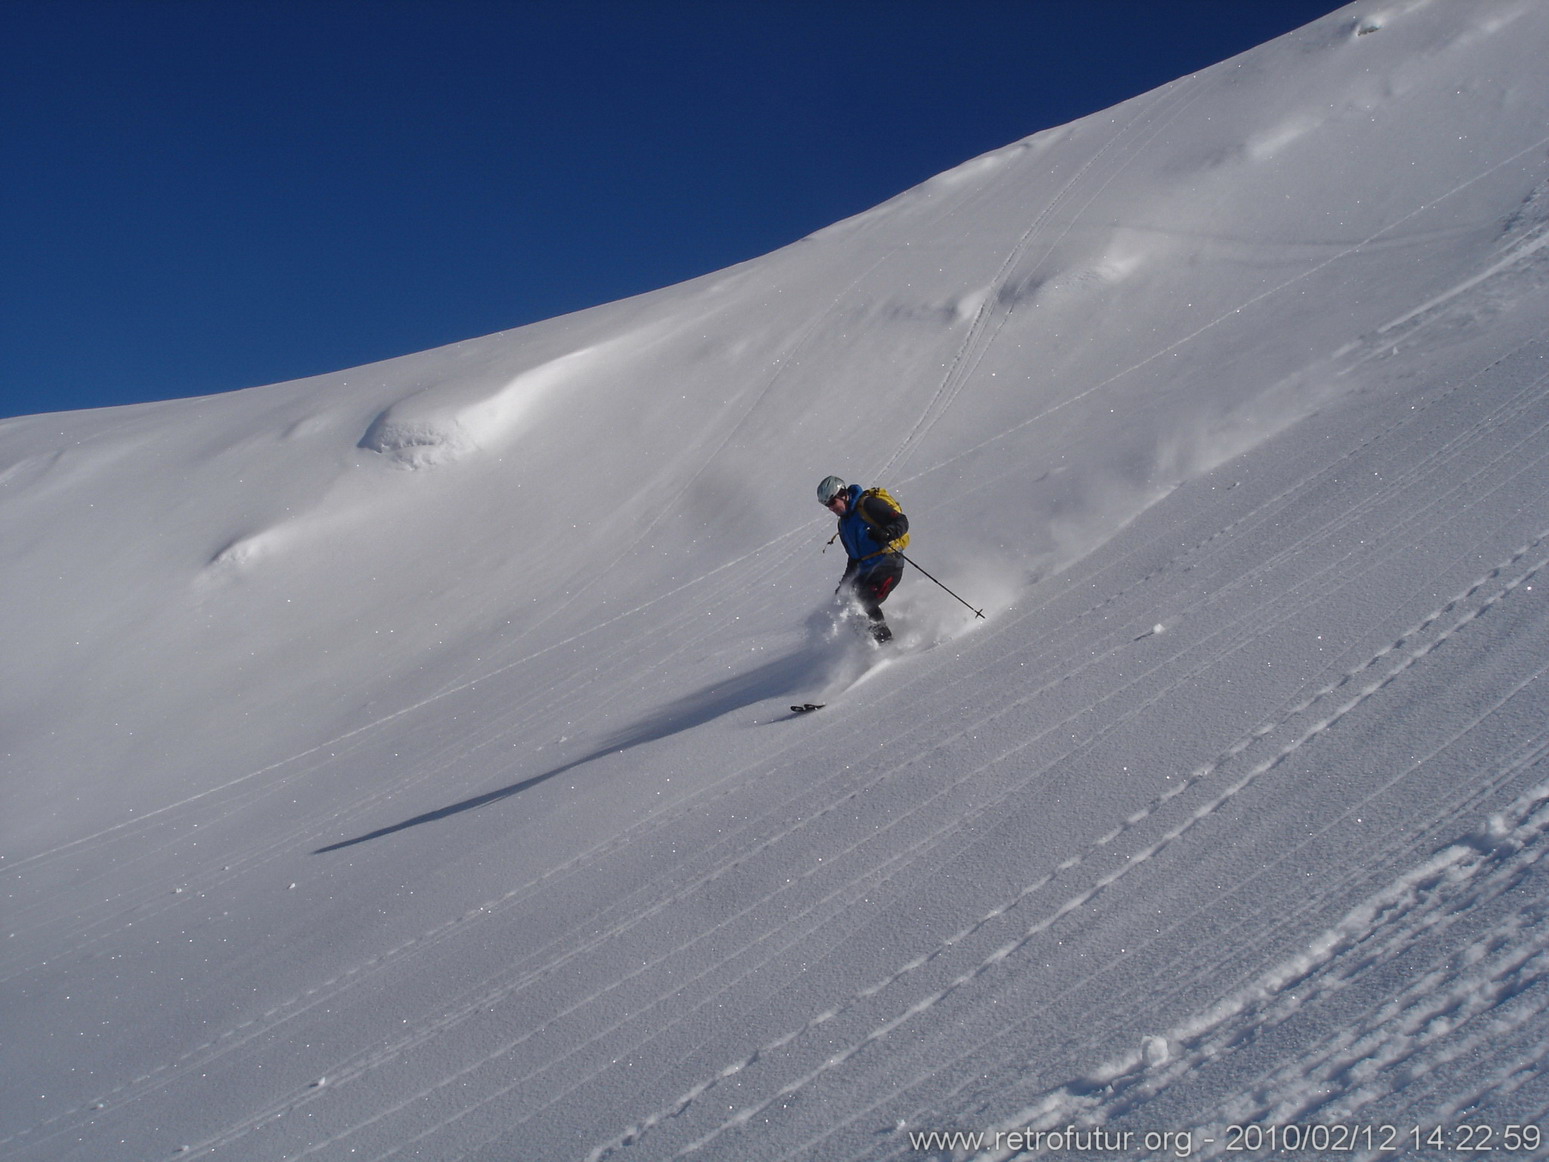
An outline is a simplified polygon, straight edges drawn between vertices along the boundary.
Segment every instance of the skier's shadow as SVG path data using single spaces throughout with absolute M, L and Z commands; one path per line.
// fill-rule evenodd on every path
M 797 689 L 822 671 L 825 664 L 822 657 L 810 650 L 803 650 L 763 664 L 746 673 L 710 685 L 674 701 L 647 718 L 608 737 L 596 750 L 563 765 L 505 787 L 436 809 L 386 827 L 316 849 L 313 854 L 325 854 L 384 837 L 423 824 L 431 823 L 506 799 L 595 760 L 674 735 L 761 700 Z

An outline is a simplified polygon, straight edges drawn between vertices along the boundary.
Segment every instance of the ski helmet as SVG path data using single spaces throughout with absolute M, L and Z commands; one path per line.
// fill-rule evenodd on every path
M 835 497 L 846 490 L 847 486 L 844 480 L 834 475 L 830 475 L 824 478 L 817 487 L 817 497 L 824 506 L 829 505 Z

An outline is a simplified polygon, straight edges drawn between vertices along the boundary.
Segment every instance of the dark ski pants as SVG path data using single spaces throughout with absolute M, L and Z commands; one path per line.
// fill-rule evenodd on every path
M 881 622 L 885 619 L 880 607 L 901 578 L 903 571 L 902 561 L 890 559 L 850 578 L 849 587 L 864 612 L 872 622 Z

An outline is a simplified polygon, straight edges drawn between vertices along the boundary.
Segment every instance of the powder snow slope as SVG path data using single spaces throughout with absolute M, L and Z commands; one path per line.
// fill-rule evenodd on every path
M 1122 105 L 990 153 L 782 251 L 676 288 L 421 355 L 227 396 L 0 422 L 4 958 L 0 963 L 0 1150 L 15 1160 L 193 1158 L 755 1159 L 1013 1156 L 1007 1132 L 1092 1124 L 1134 1135 L 1132 1155 L 1227 1155 L 1234 1123 L 1390 1125 L 1351 1156 L 1427 1156 L 1434 1128 L 1451 1147 L 1545 1122 L 1549 928 L 1545 886 L 1549 521 L 1549 7 L 1532 0 L 1362 0 L 1295 33 Z M 982 623 L 915 573 L 889 604 L 903 655 L 880 668 L 824 605 L 841 569 L 811 488 L 827 472 L 890 487 L 913 520 L 912 557 L 992 615 Z M 987 1132 L 948 1144 L 910 1136 L 934 1128 Z

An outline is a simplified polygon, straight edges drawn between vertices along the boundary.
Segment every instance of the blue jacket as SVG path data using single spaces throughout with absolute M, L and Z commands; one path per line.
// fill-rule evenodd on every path
M 864 490 L 860 485 L 850 485 L 847 491 L 848 502 L 845 514 L 838 520 L 838 535 L 850 559 L 845 575 L 864 574 L 880 567 L 893 567 L 899 564 L 897 554 L 886 551 L 886 546 L 908 530 L 908 518 L 879 498 L 871 497 L 862 502 L 861 497 Z M 861 515 L 860 507 L 864 502 L 868 513 L 876 523 L 876 528 Z

